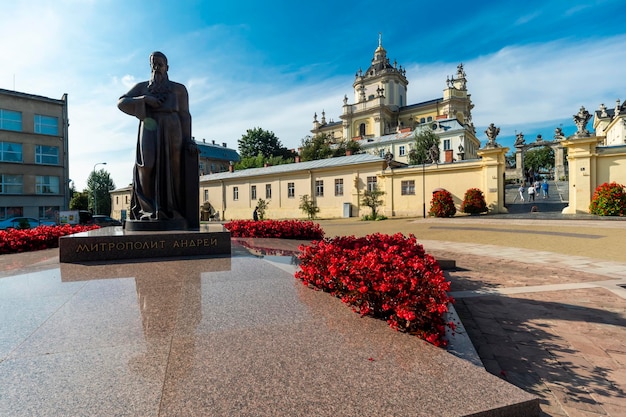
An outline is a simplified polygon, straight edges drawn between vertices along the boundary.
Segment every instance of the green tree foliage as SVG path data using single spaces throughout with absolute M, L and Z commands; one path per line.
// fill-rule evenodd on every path
M 301 144 L 300 154 L 302 162 L 308 161 L 324 159 L 332 157 L 333 153 L 328 136 L 325 134 L 318 134 L 312 137 L 308 136 L 302 139 Z
M 69 204 L 69 208 L 72 210 L 89 210 L 89 202 L 90 200 L 89 195 L 90 195 L 89 191 L 77 192 L 75 190 Z
M 532 169 L 535 173 L 539 172 L 542 170 L 550 170 L 554 165 L 555 158 L 554 151 L 551 147 L 543 146 L 543 147 L 532 149 L 527 151 L 524 156 L 524 168 L 530 170 Z
M 278 157 L 282 157 L 285 159 L 293 158 L 294 156 L 293 152 L 284 147 L 272 131 L 266 131 L 258 127 L 253 129 L 248 129 L 246 134 L 241 137 L 238 141 L 240 157 L 245 158 L 255 158 L 259 155 L 261 155 L 265 158 Z
M 377 186 L 375 186 L 370 190 L 365 190 L 361 203 L 371 209 L 371 216 L 366 216 L 364 220 L 375 220 L 379 217 L 378 214 L 378 208 L 383 204 L 382 195 L 386 194 L 383 191 L 379 190 Z
M 426 128 L 415 134 L 414 148 L 409 151 L 409 162 L 413 165 L 417 165 L 432 162 L 430 159 L 429 152 L 430 148 L 434 145 L 439 146 L 440 140 L 438 136 L 430 129 Z
M 356 141 L 350 140 L 342 140 L 337 143 L 333 143 L 331 139 L 327 134 L 321 133 L 312 137 L 308 136 L 302 139 L 301 142 L 300 156 L 302 161 L 308 161 L 324 159 L 331 157 L 344 156 L 346 155 L 348 150 L 353 154 L 359 153 L 361 150 L 360 144 Z
M 271 157 L 267 158 L 260 154 L 255 157 L 249 157 L 243 158 L 238 162 L 234 166 L 235 170 L 241 170 L 251 168 L 259 168 L 263 167 L 267 165 L 270 166 L 286 164 L 294 162 L 294 158 L 285 158 L 281 156 Z
M 306 214 L 309 219 L 315 219 L 318 212 L 319 214 L 320 208 L 316 204 L 314 200 L 305 194 L 301 197 L 300 202 L 299 208 Z
M 106 170 L 102 169 L 98 171 L 92 171 L 87 182 L 89 198 L 89 205 L 94 214 L 110 214 L 111 210 L 111 198 L 109 192 L 115 189 L 115 186 L 109 174 Z M 93 205 L 97 203 L 97 207 Z

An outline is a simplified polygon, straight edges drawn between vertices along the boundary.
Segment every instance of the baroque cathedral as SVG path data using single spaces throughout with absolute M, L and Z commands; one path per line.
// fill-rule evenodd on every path
M 355 75 L 353 103 L 350 103 L 347 94 L 343 99 L 342 113 L 338 122 L 327 122 L 325 112 L 321 112 L 321 120 L 315 113 L 311 132 L 315 135 L 323 134 L 332 142 L 351 140 L 359 141 L 362 151 L 383 156 L 391 154 L 399 162 L 408 163 L 408 153 L 413 146 L 415 135 L 424 129 L 430 129 L 439 136 L 441 160 L 436 162 L 448 162 L 478 158 L 476 153 L 480 145 L 472 120 L 471 111 L 473 107 L 467 88 L 467 78 L 462 64 L 458 64 L 456 75 L 447 78 L 442 97 L 414 104 L 407 104 L 407 87 L 409 83 L 406 77 L 406 70 L 395 61 L 391 64 L 380 38 L 370 65 L 365 72 L 360 68 Z

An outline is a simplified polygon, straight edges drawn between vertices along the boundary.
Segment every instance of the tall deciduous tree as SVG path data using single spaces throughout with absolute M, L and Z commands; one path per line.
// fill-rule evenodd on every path
M 376 220 L 378 217 L 378 207 L 382 205 L 383 201 L 381 197 L 385 194 L 384 191 L 379 190 L 376 185 L 370 190 L 365 190 L 361 203 L 371 209 L 371 216 L 366 217 L 367 220 Z
M 284 147 L 274 133 L 257 127 L 253 129 L 248 129 L 246 134 L 241 137 L 238 142 L 240 156 L 243 158 L 255 158 L 259 155 L 261 155 L 265 158 L 280 157 L 286 158 L 293 158 L 293 152 Z
M 69 208 L 72 210 L 88 210 L 90 203 L 89 204 L 90 199 L 88 191 L 79 192 L 75 191 L 69 204 Z
M 524 156 L 524 168 L 532 171 L 536 173 L 542 170 L 550 170 L 554 165 L 555 158 L 554 151 L 551 147 L 543 146 L 543 147 L 532 149 L 526 152 Z
M 433 145 L 439 146 L 440 140 L 438 136 L 430 129 L 425 129 L 416 133 L 415 137 L 414 148 L 409 153 L 409 163 L 417 165 L 430 162 L 439 162 L 430 160 L 429 151 Z
M 325 159 L 331 157 L 345 156 L 349 150 L 353 155 L 361 151 L 360 145 L 358 142 L 351 140 L 342 140 L 336 143 L 334 143 L 327 134 L 321 133 L 312 137 L 308 136 L 302 139 L 301 144 L 300 155 L 302 161 L 307 161 Z
M 111 198 L 109 192 L 115 189 L 115 185 L 109 174 L 106 170 L 102 169 L 98 171 L 92 171 L 87 182 L 89 197 L 89 205 L 94 214 L 104 214 L 109 215 L 111 211 Z
M 323 134 L 318 134 L 312 137 L 308 136 L 302 139 L 301 144 L 300 154 L 302 162 L 307 161 L 325 159 L 333 156 L 333 151 L 330 145 L 328 135 L 321 133 Z

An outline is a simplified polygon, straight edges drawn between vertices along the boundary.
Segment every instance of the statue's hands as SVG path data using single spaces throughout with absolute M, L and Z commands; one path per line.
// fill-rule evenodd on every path
M 155 108 L 160 106 L 160 102 L 156 97 L 149 95 L 144 95 L 143 98 L 144 102 L 151 107 Z

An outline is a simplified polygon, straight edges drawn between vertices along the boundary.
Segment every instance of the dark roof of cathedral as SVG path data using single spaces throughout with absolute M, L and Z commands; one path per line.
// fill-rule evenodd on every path
M 433 99 L 426 101 L 422 102 L 408 105 L 400 108 L 401 111 L 408 110 L 414 108 L 421 107 L 427 105 L 432 104 L 443 101 L 443 98 L 435 98 L 437 99 Z

